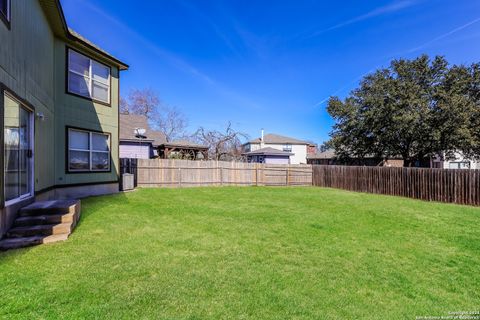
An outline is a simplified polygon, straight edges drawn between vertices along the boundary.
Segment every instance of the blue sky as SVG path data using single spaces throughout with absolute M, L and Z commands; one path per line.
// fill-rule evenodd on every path
M 412 58 L 424 53 L 431 55 L 443 55 L 453 64 L 480 62 L 480 1 L 465 0 L 323 1 L 284 1 L 144 0 L 135 2 L 124 0 L 62 0 L 67 22 L 75 30 L 131 66 L 130 70 L 122 73 L 120 94 L 125 95 L 133 88 L 152 88 L 158 92 L 163 102 L 181 109 L 189 119 L 189 130 L 193 131 L 200 126 L 221 130 L 229 120 L 238 129 L 247 133 L 253 138 L 259 136 L 260 129 L 320 143 L 328 138 L 332 122 L 326 111 L 326 99 L 333 94 L 343 97 L 356 87 L 361 76 L 387 64 L 391 59 L 401 57 Z

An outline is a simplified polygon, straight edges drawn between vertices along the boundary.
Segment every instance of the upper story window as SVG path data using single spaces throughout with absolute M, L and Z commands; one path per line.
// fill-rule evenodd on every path
M 285 144 L 283 147 L 283 151 L 287 152 L 291 152 L 292 150 L 292 145 L 290 144 Z
M 68 49 L 68 92 L 74 94 L 104 103 L 110 104 L 110 68 L 90 58 L 71 49 Z
M 10 22 L 10 15 L 11 1 L 9 0 L 0 0 L 0 17 L 8 23 Z

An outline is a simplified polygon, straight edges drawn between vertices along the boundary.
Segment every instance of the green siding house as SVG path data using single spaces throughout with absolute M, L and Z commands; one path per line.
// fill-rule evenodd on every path
M 0 125 L 2 129 L 0 140 L 3 150 L 0 154 L 0 204 L 0 239 L 11 225 L 18 209 L 36 200 L 63 199 L 118 192 L 119 170 L 118 134 L 119 130 L 119 85 L 120 71 L 127 70 L 128 66 L 68 28 L 59 0 L 0 0 Z

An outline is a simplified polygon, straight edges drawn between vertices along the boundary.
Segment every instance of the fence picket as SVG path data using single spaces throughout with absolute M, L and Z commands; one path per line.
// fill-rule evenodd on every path
M 316 186 L 343 189 L 353 191 L 383 194 L 401 196 L 430 201 L 446 202 L 471 205 L 480 205 L 480 170 L 464 170 L 442 169 L 418 168 L 373 167 L 331 166 L 314 165 L 312 184 Z

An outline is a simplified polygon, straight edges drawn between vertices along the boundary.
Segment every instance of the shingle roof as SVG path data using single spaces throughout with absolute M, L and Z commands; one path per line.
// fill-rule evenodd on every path
M 153 145 L 156 146 L 166 143 L 166 138 L 164 134 L 159 131 L 153 130 L 149 127 L 147 117 L 142 115 L 128 114 L 120 114 L 120 141 L 147 141 L 152 142 Z M 141 128 L 146 130 L 145 138 L 141 139 L 135 135 L 135 128 Z
M 265 147 L 257 150 L 244 153 L 244 155 L 275 155 L 288 156 L 293 155 L 293 153 L 287 152 L 269 147 Z
M 77 32 L 69 27 L 68 30 L 71 36 L 81 41 L 90 46 L 99 52 L 108 57 L 119 62 L 122 65 L 122 69 L 128 69 L 128 65 L 120 61 L 120 60 L 109 53 L 81 35 Z
M 61 0 L 38 0 L 49 22 L 54 34 L 64 40 L 80 45 L 81 47 L 93 52 L 98 55 L 107 60 L 121 70 L 126 70 L 130 67 L 126 64 L 100 48 L 68 27 L 60 1 Z
M 208 149 L 208 146 L 198 144 L 191 142 L 187 140 L 177 140 L 175 141 L 169 142 L 165 142 L 163 145 L 170 147 L 176 147 L 183 148 L 181 147 L 187 148 L 206 149 Z
M 307 159 L 332 159 L 336 157 L 334 149 L 328 149 L 328 150 L 314 154 L 307 154 Z
M 280 135 L 276 134 L 265 134 L 264 137 L 264 143 L 273 144 L 302 144 L 307 145 L 311 143 L 305 141 L 293 138 Z M 248 142 L 251 143 L 257 144 L 261 143 L 261 139 L 260 137 L 250 141 Z

